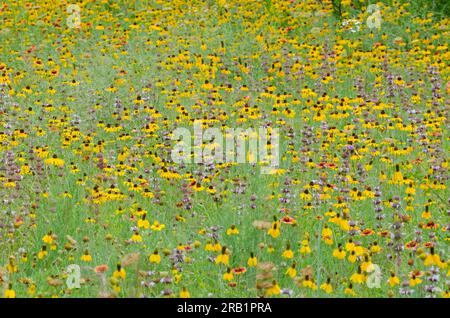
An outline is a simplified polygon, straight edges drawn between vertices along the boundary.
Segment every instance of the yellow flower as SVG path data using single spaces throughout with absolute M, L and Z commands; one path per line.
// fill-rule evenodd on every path
M 302 245 L 300 249 L 300 253 L 303 254 L 307 254 L 311 253 L 311 249 L 309 245 L 309 241 L 307 240 L 302 240 L 301 245 Z
M 307 276 L 303 282 L 302 281 L 302 286 L 306 288 L 309 288 L 313 290 L 317 290 L 317 286 L 314 282 L 314 281 L 310 279 Z
M 59 158 L 55 155 L 51 158 L 45 159 L 45 164 L 50 165 L 52 165 L 60 167 L 64 166 L 64 160 L 63 160 Z
M 239 230 L 234 226 L 236 225 L 231 225 L 231 227 L 227 229 L 226 234 L 229 235 L 235 235 L 239 234 Z
M 50 231 L 48 234 L 44 235 L 44 237 L 42 239 L 43 242 L 47 244 L 51 244 L 53 243 L 53 239 L 52 234 Z
M 134 232 L 134 233 L 131 238 L 131 241 L 134 242 L 142 242 L 142 237 L 138 232 Z
M 137 223 L 138 227 L 141 228 L 148 229 L 150 226 L 149 221 L 143 218 L 144 219 L 139 219 Z
M 360 245 L 354 247 L 355 254 L 358 256 L 361 256 L 365 254 L 365 248 L 362 246 L 358 246 Z
M 226 254 L 220 254 L 216 257 L 215 262 L 217 264 L 223 263 L 224 265 L 228 265 L 229 261 L 229 256 Z
M 247 265 L 250 267 L 254 267 L 256 266 L 258 262 L 257 263 L 257 258 L 254 256 L 253 251 L 250 255 L 250 257 L 247 262 Z
M 294 253 L 293 252 L 288 246 L 287 249 L 282 253 L 282 257 L 285 258 L 290 259 L 294 257 Z
M 82 256 L 81 255 L 80 259 L 85 262 L 90 262 L 92 261 L 92 257 L 87 250 L 86 250 Z
M 273 222 L 271 227 L 268 231 L 268 234 L 274 238 L 276 238 L 280 235 L 279 222 L 277 221 L 275 222 Z
M 427 254 L 427 255 L 424 261 L 424 265 L 427 266 L 431 266 L 435 264 L 435 262 L 434 258 L 432 254 Z
M 287 270 L 285 274 L 291 277 L 292 278 L 294 278 L 297 274 L 297 270 L 295 269 L 296 265 L 294 262 Z
M 381 248 L 378 244 L 377 242 L 374 242 L 370 248 L 370 251 L 373 253 L 377 253 L 381 252 Z
M 202 88 L 206 90 L 210 90 L 213 89 L 214 85 L 213 87 L 213 84 L 209 83 L 208 79 L 207 81 L 206 79 L 205 82 L 202 86 Z
M 334 250 L 333 251 L 333 257 L 340 259 L 344 259 L 346 255 L 346 252 L 340 247 Z
M 14 256 L 10 256 L 8 264 L 7 263 L 6 267 L 9 273 L 13 273 L 17 272 L 18 268 L 15 262 L 15 260 L 16 260 Z
M 113 277 L 117 279 L 125 279 L 126 277 L 126 273 L 124 269 L 122 267 L 120 263 L 118 265 L 117 263 L 117 268 L 113 273 Z
M 393 273 L 391 273 L 391 275 L 388 280 L 389 285 L 392 287 L 396 285 L 400 284 L 400 281 L 398 277 Z
M 208 251 L 217 252 L 221 250 L 222 248 L 223 247 L 219 244 L 221 243 L 215 242 L 215 244 L 213 244 L 209 242 L 205 246 L 205 250 Z
M 42 260 L 46 255 L 47 257 L 48 252 L 47 251 L 47 246 L 42 246 L 42 248 L 38 253 L 37 255 L 38 259 Z
M 413 287 L 420 284 L 421 282 L 422 284 L 422 280 L 420 278 L 413 275 L 414 276 L 410 278 L 409 283 L 410 286 Z
M 190 298 L 190 294 L 186 287 L 183 287 L 181 291 L 180 292 L 180 298 Z
M 352 284 L 350 284 L 349 287 L 348 287 L 344 290 L 344 294 L 354 296 L 356 296 L 356 294 L 353 289 L 352 286 Z
M 350 280 L 354 283 L 356 283 L 361 284 L 365 282 L 366 278 L 364 274 L 358 273 L 354 273 L 350 278 Z
M 228 271 L 223 274 L 223 279 L 227 281 L 229 281 L 233 280 L 234 276 L 230 268 L 229 268 L 226 270 Z
M 35 293 L 36 289 L 36 285 L 33 283 L 31 283 L 27 289 L 27 291 L 28 295 L 33 296 Z
M 431 266 L 435 265 L 441 268 L 445 268 L 447 267 L 447 263 L 441 261 L 440 257 L 439 255 L 434 253 L 434 248 L 432 248 L 430 254 L 427 254 L 427 255 L 424 261 L 424 265 L 427 266 Z
M 165 228 L 165 224 L 161 224 L 157 221 L 154 221 L 154 222 L 151 227 L 152 230 L 155 231 L 160 231 L 164 229 Z
M 279 295 L 281 292 L 281 290 L 279 286 L 276 282 L 277 281 L 273 281 L 272 286 L 267 289 L 266 292 L 266 296 L 269 297 L 273 295 Z
M 326 224 L 322 230 L 322 239 L 327 245 L 331 245 L 333 241 L 333 233 L 331 229 L 330 229 Z
M 373 264 L 372 263 L 370 260 L 366 259 L 361 265 L 361 270 L 365 272 L 367 272 L 368 267 Z
M 393 177 L 393 182 L 396 183 L 400 183 L 400 184 L 404 182 L 404 179 L 402 174 L 399 170 L 399 165 L 396 165 L 396 170 Z
M 16 294 L 14 290 L 13 291 L 12 286 L 10 283 L 8 287 L 4 292 L 4 298 L 16 298 Z
M 320 289 L 324 291 L 326 292 L 324 293 L 330 294 L 333 290 L 332 286 L 330 282 L 330 279 L 328 278 L 326 283 L 321 284 Z
M 150 264 L 151 263 L 160 263 L 161 261 L 161 257 L 156 249 L 149 257 Z

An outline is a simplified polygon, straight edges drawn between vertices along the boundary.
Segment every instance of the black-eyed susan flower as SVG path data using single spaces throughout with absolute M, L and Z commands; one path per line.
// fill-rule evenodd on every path
M 290 245 L 290 243 L 287 243 L 286 248 L 283 252 L 282 255 L 283 259 L 284 258 L 290 259 L 294 257 L 294 253 L 291 248 Z
M 228 265 L 229 261 L 229 257 L 227 248 L 224 246 L 223 245 L 221 252 L 215 259 L 215 263 L 217 264 L 221 264 Z
M 345 288 L 344 293 L 345 295 L 356 296 L 356 294 L 354 290 L 353 289 L 353 285 L 351 284 L 349 284 L 348 287 Z
M 269 297 L 276 295 L 279 295 L 281 293 L 281 289 L 277 282 L 275 281 L 273 281 L 270 287 L 266 289 L 265 294 L 268 298 Z
M 307 239 L 303 239 L 301 242 L 300 253 L 303 254 L 310 254 L 311 252 L 310 243 L 309 245 L 309 240 Z
M 327 245 L 331 245 L 333 242 L 333 234 L 332 230 L 327 226 L 329 225 L 324 225 L 323 229 L 322 230 L 322 239 Z
M 231 225 L 230 228 L 227 229 L 226 234 L 229 235 L 235 235 L 239 234 L 239 231 L 235 225 Z
M 190 294 L 187 288 L 185 287 L 183 287 L 181 291 L 180 290 L 180 294 L 179 297 L 182 298 L 190 298 Z
M 274 238 L 276 238 L 280 236 L 280 225 L 278 221 L 274 221 L 276 222 L 273 222 L 270 229 L 268 230 L 268 234 Z
M 135 243 L 139 243 L 143 241 L 142 237 L 138 231 L 134 231 L 132 236 L 131 236 L 130 240 Z
M 344 259 L 346 255 L 346 253 L 339 244 L 337 249 L 334 249 L 333 252 L 333 257 L 340 259 Z
M 148 229 L 150 227 L 150 223 L 149 222 L 146 218 L 146 214 L 144 213 L 141 218 L 141 219 L 138 220 L 137 224 L 138 228 Z
M 251 252 L 250 255 L 249 259 L 247 260 L 247 264 L 249 267 L 253 267 L 257 266 L 258 262 L 257 263 L 257 259 L 253 252 Z
M 297 273 L 296 267 L 296 263 L 295 262 L 286 270 L 285 274 L 292 278 L 296 277 Z
M 113 277 L 117 279 L 122 279 L 122 280 L 126 278 L 126 272 L 124 268 L 122 267 L 121 263 L 118 263 L 116 267 L 116 269 L 113 273 Z
M 393 287 L 400 284 L 400 279 L 397 277 L 395 273 L 391 272 L 390 276 L 388 280 L 389 285 L 392 287 Z
M 226 281 L 232 281 L 234 278 L 233 272 L 232 272 L 231 268 L 227 268 L 227 270 L 223 275 L 223 279 Z
M 320 289 L 324 291 L 325 293 L 329 294 L 333 292 L 333 288 L 331 284 L 331 279 L 329 278 L 326 279 L 328 280 L 324 283 L 320 285 Z
M 313 290 L 317 290 L 317 286 L 312 278 L 308 275 L 306 275 L 302 281 L 301 284 L 301 286 L 305 288 L 309 288 Z
M 48 255 L 47 246 L 43 245 L 41 249 L 37 254 L 38 259 L 41 260 L 47 256 Z
M 4 298 L 16 298 L 16 292 L 13 290 L 11 282 L 5 290 L 4 293 Z
M 165 224 L 162 224 L 155 220 L 153 224 L 152 224 L 150 228 L 152 229 L 150 230 L 157 231 L 161 231 L 165 228 Z
M 88 250 L 85 250 L 83 254 L 80 258 L 80 260 L 86 262 L 90 262 L 92 261 L 92 257 L 89 252 Z
M 413 287 L 422 283 L 422 279 L 416 274 L 414 273 L 410 275 L 409 284 L 410 287 Z
M 361 284 L 365 282 L 367 277 L 366 276 L 362 271 L 361 268 L 361 266 L 359 266 L 357 272 L 353 273 L 350 278 L 350 281 L 355 284 Z
M 52 158 L 45 159 L 44 163 L 45 162 L 48 165 L 52 165 L 57 166 L 59 167 L 64 165 L 64 160 L 61 159 L 57 157 L 57 155 L 56 154 L 51 157 Z

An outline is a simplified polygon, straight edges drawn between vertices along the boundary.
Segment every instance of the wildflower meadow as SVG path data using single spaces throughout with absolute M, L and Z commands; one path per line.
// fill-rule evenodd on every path
M 340 298 L 345 297 L 450 297 L 449 241 L 450 220 L 448 111 L 450 90 L 449 11 L 447 1 L 289 0 L 72 0 L 6 0 L 0 2 L 0 296 L 5 298 L 190 297 Z

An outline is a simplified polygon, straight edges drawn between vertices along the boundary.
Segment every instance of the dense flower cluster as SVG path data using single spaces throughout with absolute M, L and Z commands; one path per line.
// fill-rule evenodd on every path
M 167 297 L 247 296 L 286 297 L 450 297 L 449 272 L 448 112 L 450 87 L 449 19 L 412 11 L 407 2 L 389 1 L 376 4 L 382 21 L 373 28 L 368 26 L 367 0 L 341 0 L 341 17 L 336 17 L 331 0 L 213 1 L 151 0 L 102 1 L 77 0 L 78 10 L 67 10 L 70 1 L 18 1 L 0 3 L 0 196 L 0 290 L 3 297 Z M 242 164 L 237 162 L 176 164 L 170 156 L 175 143 L 171 134 L 177 127 L 190 127 L 199 120 L 205 128 L 268 127 L 280 130 L 280 167 L 267 174 L 259 174 L 262 163 Z M 71 288 L 66 283 L 71 263 L 81 266 L 80 288 Z M 199 147 L 211 147 L 209 139 Z

